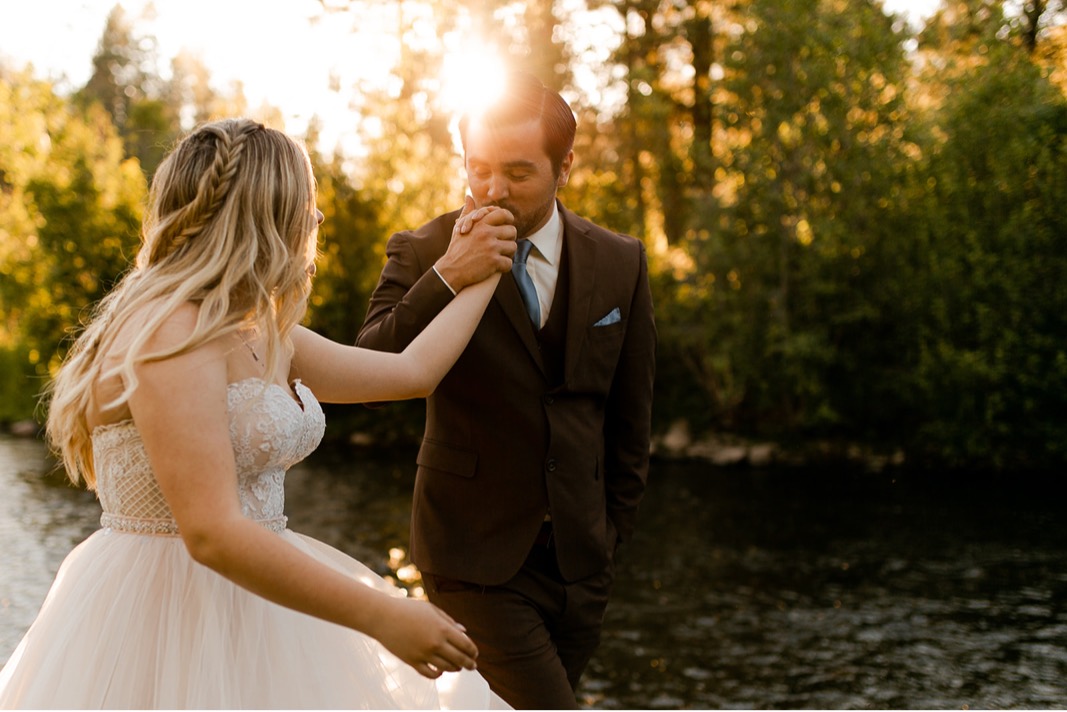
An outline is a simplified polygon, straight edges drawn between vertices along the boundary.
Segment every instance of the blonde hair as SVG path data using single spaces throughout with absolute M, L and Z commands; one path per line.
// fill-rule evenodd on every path
M 93 316 L 72 347 L 45 395 L 49 402 L 46 430 L 50 446 L 61 458 L 70 479 L 93 489 L 96 481 L 88 416 L 95 404 L 94 390 L 103 378 L 121 375 L 124 390 L 106 408 L 123 405 L 138 385 L 134 367 L 143 362 L 161 360 L 190 351 L 220 336 L 255 326 L 267 348 L 266 371 L 272 374 L 282 358 L 291 355 L 290 333 L 305 314 L 316 247 L 315 184 L 306 150 L 287 135 L 247 119 L 228 119 L 203 125 L 184 138 L 159 166 L 153 180 L 142 232 L 142 245 L 132 269 L 98 305 Z M 145 353 L 145 343 L 176 310 L 188 301 L 199 305 L 199 314 L 192 332 L 182 344 L 163 352 Z M 137 329 L 130 343 L 116 348 L 116 335 L 136 317 Z M 117 357 L 122 363 L 105 370 L 103 361 Z

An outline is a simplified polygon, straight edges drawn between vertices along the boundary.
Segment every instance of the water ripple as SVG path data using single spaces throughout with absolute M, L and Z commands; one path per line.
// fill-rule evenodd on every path
M 1065 708 L 1067 701 L 1067 531 L 1061 523 L 1065 484 L 1042 482 L 964 482 L 929 477 L 828 472 L 743 472 L 718 470 L 705 465 L 656 463 L 634 540 L 620 550 L 615 590 L 600 646 L 581 685 L 578 698 L 587 706 L 609 709 L 838 709 Z M 99 510 L 92 495 L 44 475 L 52 466 L 39 442 L 0 439 L 0 599 L 0 660 L 5 660 L 35 614 L 64 555 L 97 526 Z M 352 463 L 351 453 L 322 452 L 291 473 L 287 487 L 289 526 L 345 550 L 384 575 L 395 575 L 407 547 L 413 453 Z

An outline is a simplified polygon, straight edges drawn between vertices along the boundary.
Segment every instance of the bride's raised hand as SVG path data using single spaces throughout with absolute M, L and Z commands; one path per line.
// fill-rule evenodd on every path
M 476 669 L 477 648 L 465 633 L 463 627 L 431 603 L 399 597 L 390 597 L 385 601 L 383 612 L 373 629 L 367 631 L 400 659 L 427 678 L 437 678 L 444 672 L 453 672 L 463 669 Z

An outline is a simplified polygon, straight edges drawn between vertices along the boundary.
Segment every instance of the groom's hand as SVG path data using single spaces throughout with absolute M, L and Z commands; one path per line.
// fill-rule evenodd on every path
M 513 214 L 506 209 L 493 206 L 475 208 L 473 199 L 467 195 L 463 210 L 456 222 L 448 248 L 445 253 L 434 265 L 439 275 L 456 292 L 467 286 L 481 281 L 493 274 L 510 270 L 516 246 L 516 232 Z

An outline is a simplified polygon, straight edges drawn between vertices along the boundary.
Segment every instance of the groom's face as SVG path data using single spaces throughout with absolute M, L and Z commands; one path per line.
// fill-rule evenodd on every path
M 493 205 L 508 209 L 514 215 L 517 238 L 527 237 L 545 224 L 550 216 L 558 188 L 566 185 L 574 153 L 569 153 L 563 161 L 558 176 L 553 170 L 551 161 L 544 147 L 543 127 L 537 118 L 523 123 L 501 126 L 486 126 L 475 120 L 467 127 L 465 162 L 471 194 L 478 207 Z

